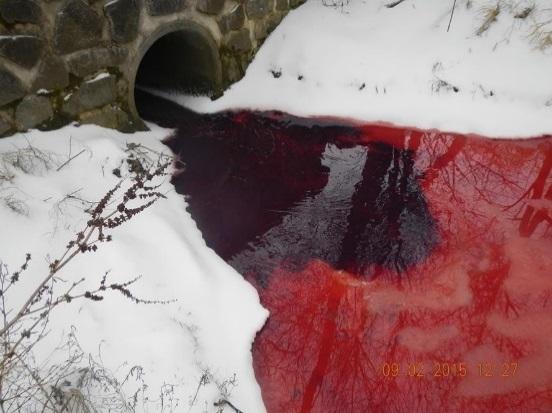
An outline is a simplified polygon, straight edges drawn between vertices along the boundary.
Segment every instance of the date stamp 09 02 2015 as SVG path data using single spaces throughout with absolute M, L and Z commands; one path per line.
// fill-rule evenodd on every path
M 462 378 L 470 375 L 475 374 L 481 377 L 501 377 L 506 379 L 514 377 L 518 369 L 518 362 L 512 362 L 495 363 L 489 362 L 481 362 L 470 365 L 464 362 L 434 362 L 430 364 L 422 362 L 401 363 L 393 362 L 386 362 L 381 365 L 380 374 L 387 378 L 407 377 L 420 379 L 423 378 L 434 378 L 438 379 L 455 378 Z

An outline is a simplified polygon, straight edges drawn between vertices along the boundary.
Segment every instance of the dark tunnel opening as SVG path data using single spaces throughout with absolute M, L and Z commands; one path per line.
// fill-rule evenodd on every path
M 152 120 L 151 106 L 145 102 L 150 95 L 147 91 L 178 92 L 186 94 L 216 96 L 220 91 L 220 63 L 217 45 L 210 35 L 196 28 L 187 28 L 168 33 L 161 37 L 148 48 L 141 61 L 137 70 L 134 89 L 136 109 L 141 118 L 145 120 Z

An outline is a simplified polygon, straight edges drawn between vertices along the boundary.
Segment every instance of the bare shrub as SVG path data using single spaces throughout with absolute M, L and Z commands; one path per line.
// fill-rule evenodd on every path
M 529 36 L 531 40 L 539 49 L 543 50 L 548 48 L 552 46 L 552 9 L 548 9 L 547 16 L 543 16 L 540 20 L 535 21 L 530 32 Z
M 73 333 L 69 336 L 65 344 L 55 350 L 67 352 L 64 362 L 48 365 L 47 360 L 36 360 L 33 349 L 47 336 L 50 317 L 55 317 L 55 308 L 79 300 L 102 301 L 107 293 L 117 293 L 138 304 L 163 304 L 167 301 L 146 299 L 133 295 L 131 286 L 139 280 L 139 276 L 122 283 L 110 283 L 108 271 L 99 277 L 96 287 L 84 289 L 84 278 L 69 280 L 62 278 L 62 271 L 67 264 L 81 255 L 95 252 L 103 244 L 112 240 L 111 231 L 129 221 L 165 196 L 159 190 L 161 183 L 157 182 L 165 177 L 170 158 L 160 156 L 156 161 L 133 155 L 133 168 L 128 179 L 122 179 L 98 201 L 88 208 L 89 217 L 87 223 L 67 244 L 63 253 L 49 264 L 42 279 L 35 283 L 23 299 L 17 299 L 24 283 L 23 292 L 32 283 L 29 279 L 21 283 L 33 259 L 28 253 L 18 270 L 10 272 L 6 264 L 0 262 L 0 297 L 2 324 L 0 331 L 0 412 L 4 413 L 21 411 L 58 412 L 134 411 L 139 399 L 138 392 L 128 399 L 121 392 L 121 383 L 97 361 L 89 357 L 83 367 L 86 358 Z M 52 169 L 52 158 L 46 153 L 33 148 L 1 154 L 1 163 L 9 168 L 16 168 L 26 173 L 36 173 L 38 168 Z M 132 368 L 130 375 L 135 373 L 140 369 Z M 165 397 L 170 394 L 170 389 L 165 389 Z
M 501 11 L 501 2 L 497 1 L 495 5 L 491 6 L 486 5 L 481 8 L 480 13 L 482 17 L 483 22 L 477 30 L 476 35 L 480 36 L 488 30 L 494 22 L 496 22 L 497 18 Z
M 4 152 L 0 154 L 0 176 L 5 177 L 13 177 L 13 171 L 18 170 L 26 174 L 40 174 L 53 168 L 57 161 L 57 156 L 51 152 L 41 150 L 28 143 L 28 146 L 23 148 L 18 148 L 12 151 Z

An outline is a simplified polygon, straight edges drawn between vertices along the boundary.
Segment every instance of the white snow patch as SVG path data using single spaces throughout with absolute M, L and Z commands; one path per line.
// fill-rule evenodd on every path
M 202 98 L 173 95 L 171 99 L 202 112 L 212 112 L 225 109 L 246 108 L 265 110 L 280 110 L 303 116 L 325 115 L 338 116 L 373 122 L 382 121 L 407 126 L 467 133 L 478 133 L 493 137 L 524 137 L 552 133 L 552 107 L 545 103 L 552 101 L 552 47 L 541 51 L 531 39 L 531 30 L 550 13 L 550 0 L 534 0 L 534 12 L 524 19 L 513 17 L 530 3 L 501 1 L 503 6 L 495 22 L 480 36 L 475 34 L 484 21 L 484 7 L 496 5 L 496 1 L 472 0 L 470 9 L 465 1 L 458 1 L 450 29 L 447 33 L 453 1 L 438 0 L 407 0 L 393 8 L 384 7 L 390 0 L 353 1 L 342 9 L 325 7 L 317 0 L 312 0 L 289 14 L 266 41 L 247 70 L 246 76 L 216 101 Z M 271 71 L 282 71 L 279 79 L 272 76 Z
M 179 300 L 167 305 L 137 305 L 116 294 L 106 294 L 106 299 L 99 304 L 85 299 L 57 308 L 49 325 L 51 332 L 38 349 L 38 360 L 44 360 L 72 325 L 76 327 L 76 336 L 86 352 L 96 355 L 101 345 L 101 356 L 106 367 L 122 375 L 133 365 L 143 365 L 150 400 L 158 400 L 163 383 L 175 384 L 175 397 L 180 398 L 179 411 L 217 411 L 212 403 L 221 397 L 217 385 L 236 375 L 236 386 L 232 388 L 229 400 L 245 412 L 263 412 L 264 408 L 252 366 L 251 346 L 255 335 L 265 322 L 268 312 L 261 307 L 256 290 L 206 246 L 196 225 L 186 210 L 186 200 L 176 193 L 167 179 L 159 190 L 168 196 L 113 232 L 113 242 L 100 245 L 98 252 L 80 255 L 63 270 L 61 275 L 70 282 L 86 277 L 85 288 L 97 288 L 104 272 L 110 270 L 110 283 L 127 281 L 139 275 L 144 275 L 132 288 L 135 295 L 144 299 Z M 121 165 L 126 142 L 140 143 L 156 151 L 169 151 L 160 141 L 171 132 L 151 125 L 152 132 L 129 135 L 88 125 L 79 127 L 71 126 L 52 132 L 35 131 L 0 140 L 0 155 L 30 145 L 52 156 L 53 167 L 25 173 L 13 168 L 9 188 L 17 188 L 17 195 L 26 206 L 26 214 L 17 214 L 0 201 L 0 260 L 14 270 L 22 263 L 26 252 L 33 255 L 29 271 L 24 273 L 18 288 L 21 294 L 33 288 L 37 280 L 43 278 L 48 266 L 47 260 L 59 257 L 70 239 L 88 221 L 82 205 L 75 199 L 59 203 L 70 192 L 84 200 L 98 201 L 118 180 L 111 171 Z M 207 368 L 213 376 L 210 383 L 200 388 L 194 405 L 188 410 L 203 373 Z M 70 146 L 73 155 L 86 150 L 56 173 L 57 167 L 68 160 Z M 153 402 L 145 411 L 160 412 L 160 406 Z M 0 186 L 0 199 L 5 188 Z M 128 388 L 129 396 L 136 389 Z
M 30 35 L 0 35 L 0 40 L 5 40 L 7 39 L 12 40 L 24 38 L 36 38 L 36 36 Z
M 120 0 L 110 0 L 112 1 L 108 1 L 104 6 L 106 8 L 108 8 L 114 5 L 115 4 L 120 3 Z
M 111 74 L 107 72 L 103 72 L 98 74 L 94 77 L 94 78 L 87 81 L 86 83 L 93 83 L 105 78 L 109 77 L 110 75 Z

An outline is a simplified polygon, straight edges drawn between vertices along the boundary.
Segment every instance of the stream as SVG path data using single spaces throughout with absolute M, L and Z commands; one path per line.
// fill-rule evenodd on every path
M 200 115 L 166 100 L 137 91 L 142 117 L 177 131 L 166 143 L 183 165 L 171 179 L 177 191 L 187 197 L 188 209 L 209 247 L 253 284 L 271 315 L 252 346 L 254 369 L 268 413 L 422 412 L 552 412 L 552 136 L 521 140 L 505 140 L 327 118 L 301 118 L 278 112 L 235 111 Z

